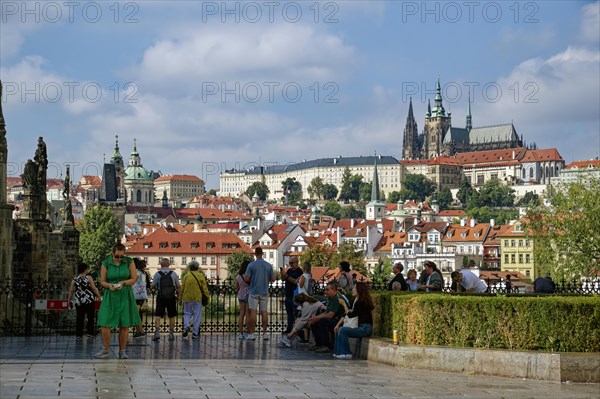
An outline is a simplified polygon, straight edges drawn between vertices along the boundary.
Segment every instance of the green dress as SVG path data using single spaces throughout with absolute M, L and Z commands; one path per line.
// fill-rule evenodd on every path
M 109 289 L 104 289 L 102 300 L 98 315 L 98 325 L 102 327 L 130 327 L 140 325 L 141 321 L 134 296 L 132 286 L 126 285 L 119 290 L 112 291 Z M 130 273 L 129 266 L 132 261 L 131 257 L 124 257 L 118 265 L 114 265 L 114 258 L 111 256 L 102 263 L 102 267 L 107 267 L 106 279 L 109 284 L 114 284 L 124 280 L 130 279 Z

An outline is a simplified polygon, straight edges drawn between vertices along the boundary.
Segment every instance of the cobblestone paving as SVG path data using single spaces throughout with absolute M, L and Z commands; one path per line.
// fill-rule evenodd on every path
M 150 336 L 140 342 L 129 341 L 128 352 L 130 359 L 118 360 L 114 355 L 118 349 L 114 335 L 111 347 L 113 355 L 106 359 L 96 359 L 92 357 L 101 347 L 99 338 L 76 341 L 74 337 L 0 337 L 0 398 L 83 398 L 109 399 L 126 398 L 194 399 L 231 398 L 265 399 L 278 398 L 345 398 L 352 399 L 375 398 L 538 398 L 548 399 L 579 398 L 600 399 L 600 384 L 562 384 L 493 377 L 469 376 L 460 374 L 396 368 L 361 360 L 338 360 L 331 358 L 331 354 L 316 354 L 302 347 L 291 349 L 278 347 L 275 334 L 269 341 L 240 342 L 235 335 L 202 336 L 200 340 L 183 339 L 179 335 L 174 342 L 169 342 L 164 335 L 159 343 L 151 341 Z

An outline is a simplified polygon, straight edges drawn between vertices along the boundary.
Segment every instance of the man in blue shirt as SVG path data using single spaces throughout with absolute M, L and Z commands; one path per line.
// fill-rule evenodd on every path
M 266 335 L 268 324 L 268 317 L 267 306 L 269 295 L 269 283 L 275 281 L 275 276 L 272 265 L 263 259 L 263 249 L 258 246 L 255 250 L 256 260 L 249 264 L 243 278 L 249 285 L 249 296 L 248 301 L 249 313 L 248 330 L 249 334 L 245 340 L 256 340 L 255 332 L 257 313 L 257 309 L 260 309 L 262 319 L 263 339 L 268 341 L 268 336 Z

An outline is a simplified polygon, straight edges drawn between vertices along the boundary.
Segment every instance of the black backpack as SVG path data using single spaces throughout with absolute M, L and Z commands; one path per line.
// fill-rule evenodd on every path
M 159 272 L 161 275 L 159 283 L 159 295 L 162 299 L 166 300 L 170 300 L 175 298 L 176 290 L 172 277 L 171 278 L 172 271 L 166 272 L 168 273 Z

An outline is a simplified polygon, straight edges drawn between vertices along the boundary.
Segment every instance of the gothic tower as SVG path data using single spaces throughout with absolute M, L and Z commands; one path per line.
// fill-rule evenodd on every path
M 380 195 L 378 174 L 377 167 L 377 158 L 375 158 L 373 173 L 372 186 L 371 200 L 366 206 L 366 220 L 381 220 L 385 215 L 385 203 L 380 200 Z
M 122 155 L 120 154 L 118 142 L 118 134 L 115 137 L 115 144 L 114 153 L 111 159 L 110 163 L 114 165 L 116 174 L 117 198 L 118 202 L 120 200 L 126 203 L 126 194 L 124 182 L 125 169 Z
M 472 119 L 471 110 L 470 97 L 470 93 L 469 91 L 468 104 L 468 112 L 466 118 L 466 128 L 467 132 L 470 132 L 472 128 Z
M 409 104 L 409 109 L 408 114 L 404 131 L 403 152 L 403 159 L 407 160 L 414 159 L 418 159 L 420 150 L 419 148 L 418 135 L 418 128 L 413 113 L 412 98 L 411 96 Z
M 424 159 L 429 159 L 437 157 L 443 153 L 442 143 L 445 135 L 451 125 L 451 116 L 449 112 L 447 115 L 442 103 L 441 88 L 439 78 L 438 78 L 436 86 L 435 105 L 431 111 L 428 110 L 425 120 L 424 137 L 424 143 L 422 157 Z

